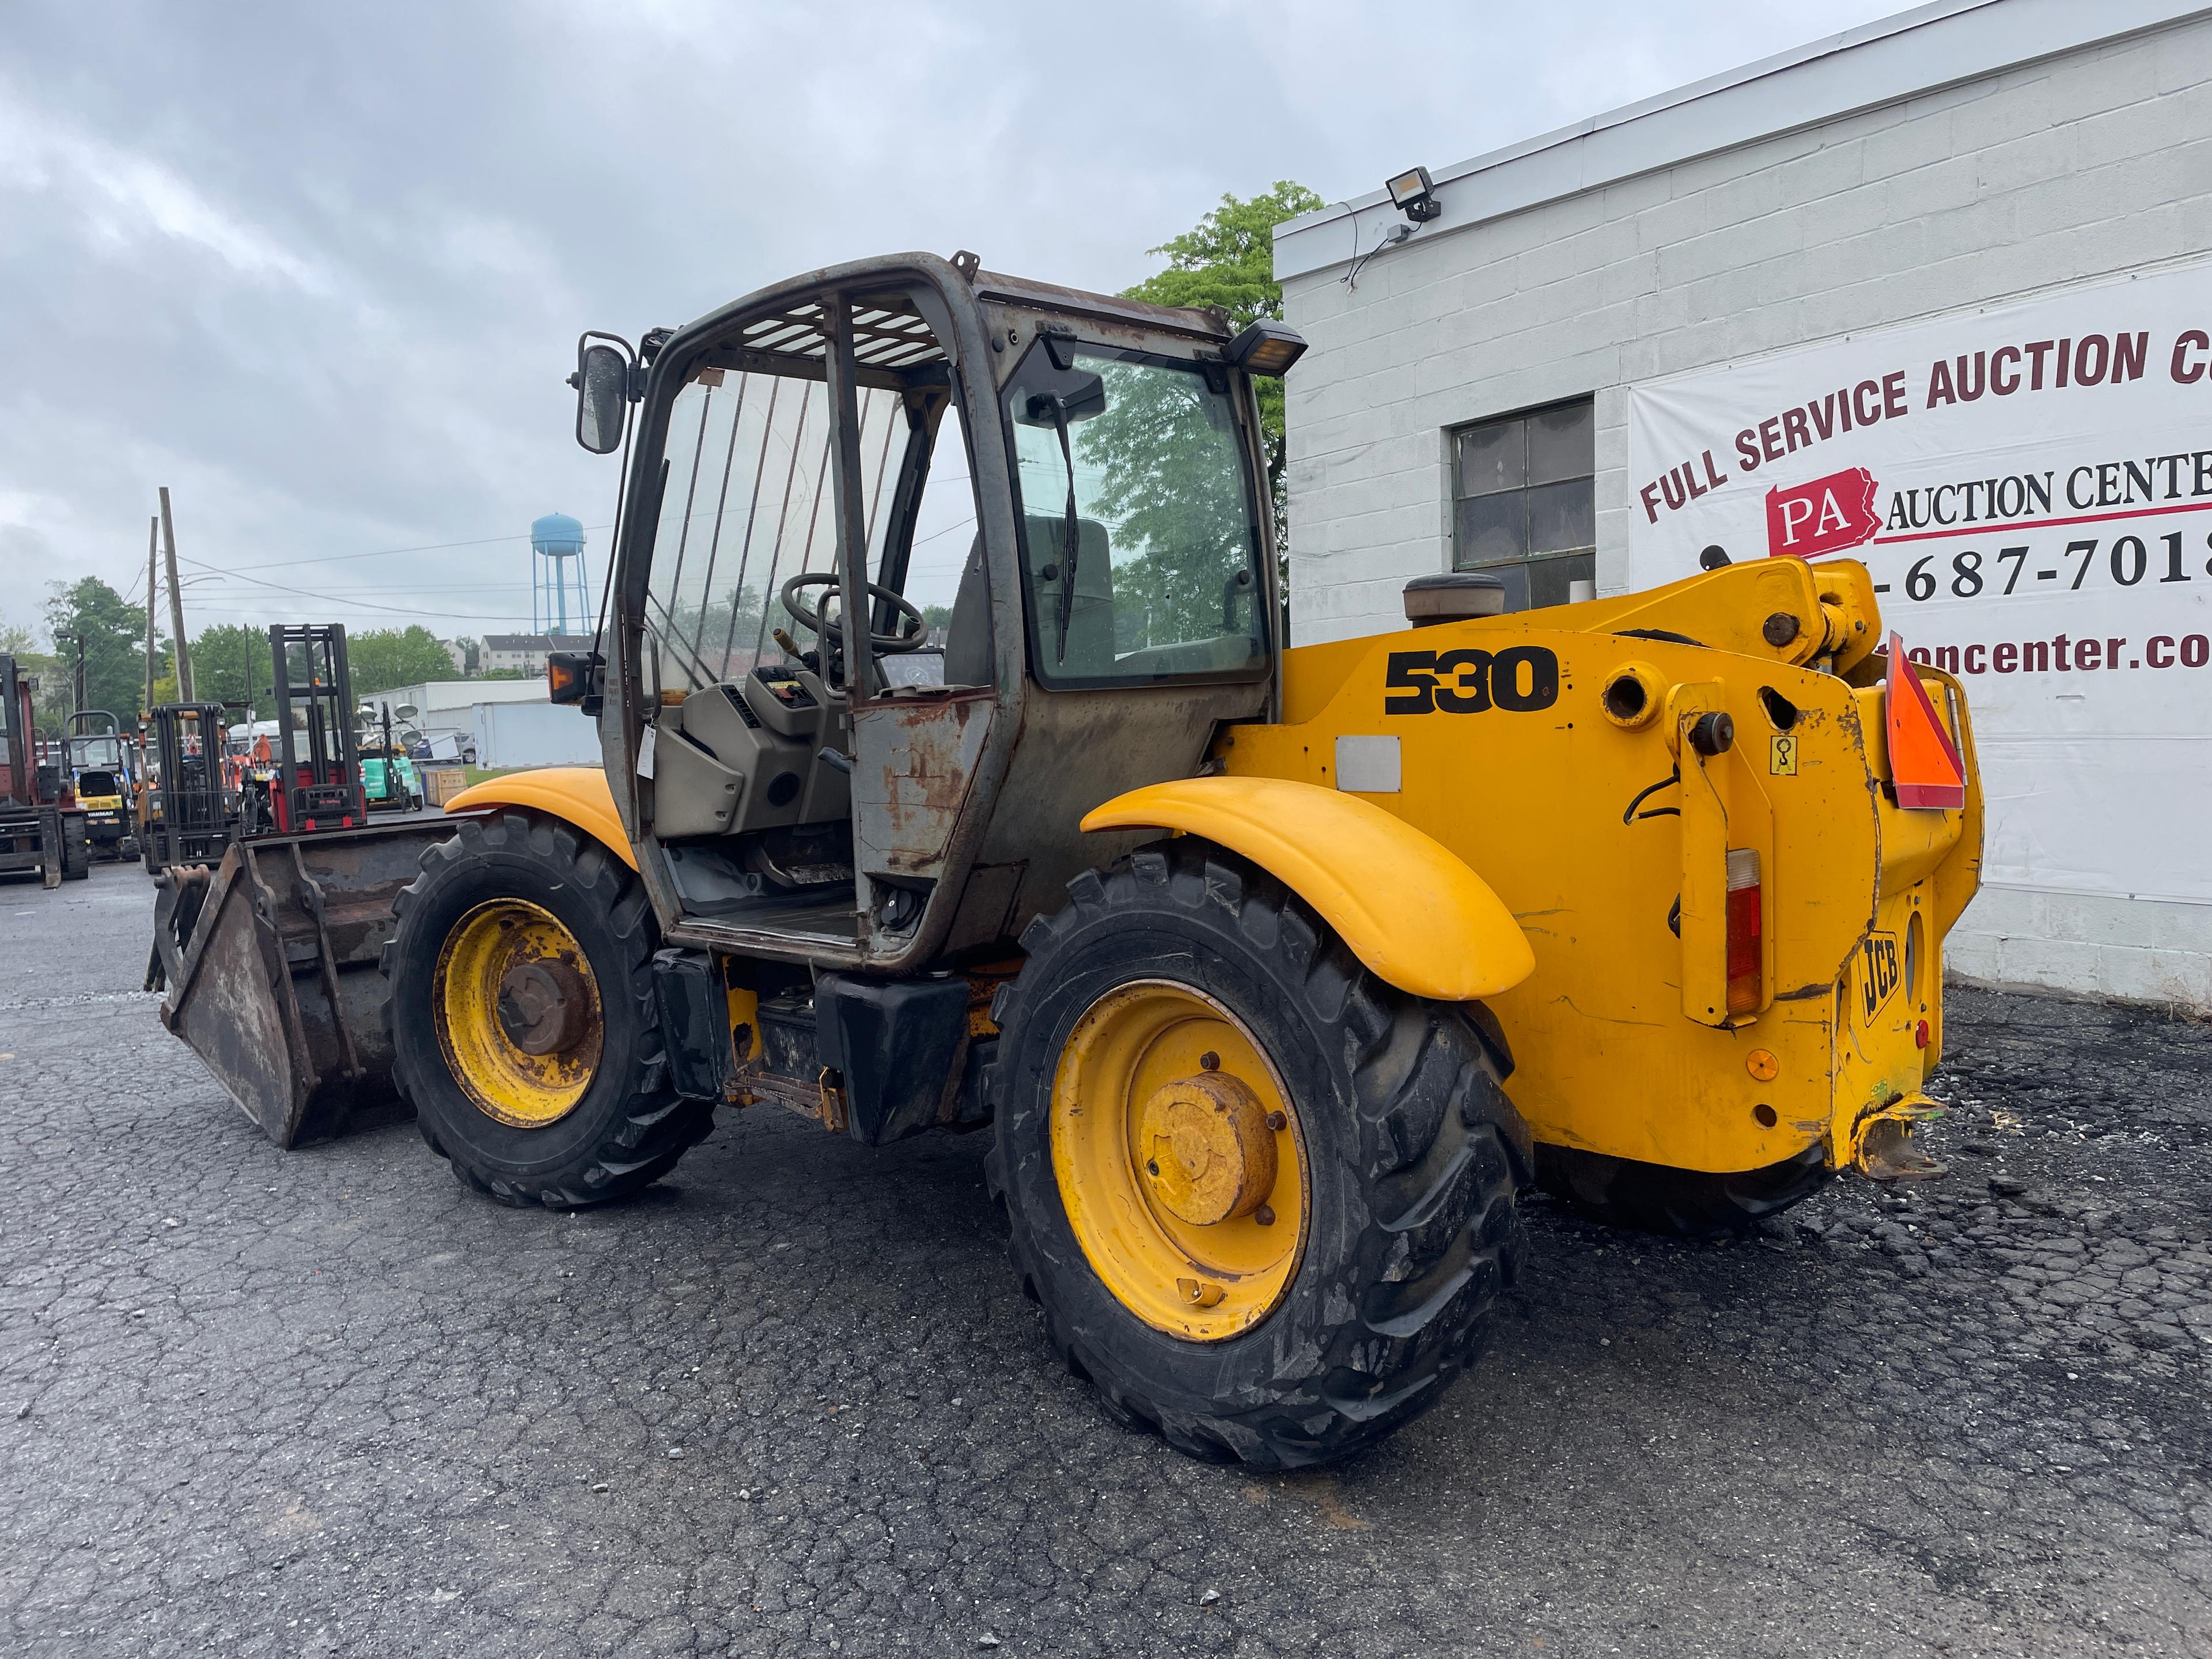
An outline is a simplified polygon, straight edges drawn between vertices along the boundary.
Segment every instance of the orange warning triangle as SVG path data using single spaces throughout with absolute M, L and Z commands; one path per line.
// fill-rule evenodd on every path
M 1908 808 L 1956 810 L 1965 807 L 1965 772 L 1960 754 L 1904 648 L 1900 636 L 1891 632 L 1886 704 L 1889 759 L 1898 805 Z

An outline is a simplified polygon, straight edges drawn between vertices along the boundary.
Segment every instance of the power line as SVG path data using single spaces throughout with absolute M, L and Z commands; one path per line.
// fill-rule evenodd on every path
M 529 540 L 527 532 L 489 538 L 331 556 L 303 556 L 290 559 L 237 568 L 238 572 L 273 568 L 289 568 L 308 563 L 345 562 L 363 559 Z M 611 529 L 610 525 L 583 526 L 587 531 Z
M 181 561 L 223 576 L 233 576 L 254 585 L 310 599 L 324 604 L 351 603 L 361 608 L 392 614 L 417 616 L 437 619 L 447 619 L 468 613 L 444 612 L 387 605 L 363 600 L 349 601 L 335 599 L 330 595 L 242 574 L 235 571 L 224 571 L 179 555 Z

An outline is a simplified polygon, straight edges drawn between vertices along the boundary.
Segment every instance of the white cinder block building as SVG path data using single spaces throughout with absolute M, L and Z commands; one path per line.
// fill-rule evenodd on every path
M 1941 0 L 1912 11 L 1458 165 L 1431 167 L 1437 216 L 1415 227 L 1379 189 L 1280 227 L 1274 254 L 1290 320 L 1312 344 L 1288 382 L 1293 639 L 1304 642 L 1401 629 L 1405 580 L 1452 568 L 1493 570 L 1521 602 L 1561 603 L 1585 580 L 1608 594 L 1691 574 L 1716 545 L 1734 560 L 1799 551 L 1865 559 L 1907 648 L 1959 673 L 1972 702 L 1991 811 L 1984 892 L 1951 939 L 1952 969 L 1986 980 L 2212 1007 L 2212 9 L 2158 0 Z

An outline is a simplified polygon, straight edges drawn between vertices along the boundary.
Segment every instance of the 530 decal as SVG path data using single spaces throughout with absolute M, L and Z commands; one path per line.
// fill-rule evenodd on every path
M 1382 711 L 1387 716 L 1438 713 L 1471 714 L 1497 708 L 1510 712 L 1539 712 L 1556 703 L 1559 688 L 1559 662 L 1553 651 L 1540 646 L 1518 646 L 1493 653 L 1476 648 L 1393 652 L 1389 654 Z

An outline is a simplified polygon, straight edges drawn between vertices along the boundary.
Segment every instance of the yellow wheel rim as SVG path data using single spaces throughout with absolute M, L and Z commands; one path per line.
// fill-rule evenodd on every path
M 527 1129 L 559 1121 L 580 1102 L 595 1074 L 602 1048 L 601 1003 L 589 963 L 574 936 L 550 911 L 525 901 L 502 898 L 481 904 L 460 917 L 440 949 L 431 997 L 437 1033 L 450 1073 L 477 1108 L 500 1122 Z
M 1118 1301 L 1150 1326 L 1180 1338 L 1206 1342 L 1233 1337 L 1262 1321 L 1284 1299 L 1301 1259 L 1310 1215 L 1308 1163 L 1295 1107 L 1276 1073 L 1242 1023 L 1211 997 L 1183 985 L 1152 980 L 1124 985 L 1100 998 L 1076 1023 L 1055 1069 L 1049 1140 L 1063 1209 L 1091 1267 Z

